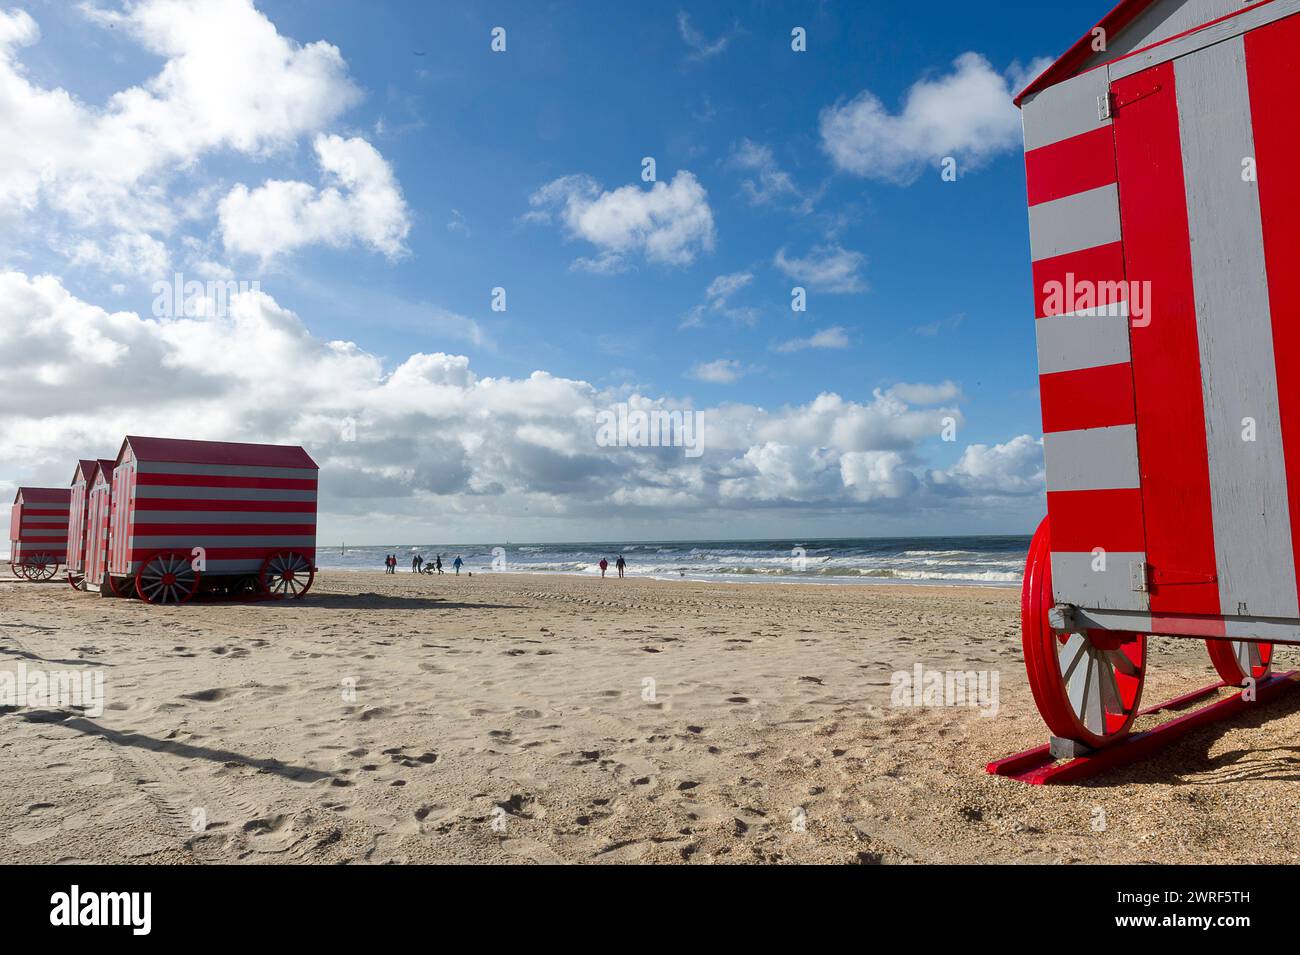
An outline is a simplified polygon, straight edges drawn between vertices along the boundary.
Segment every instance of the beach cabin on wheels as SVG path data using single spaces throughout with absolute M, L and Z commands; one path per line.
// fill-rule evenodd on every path
M 97 459 L 94 464 L 86 493 L 86 509 L 84 538 L 83 567 L 80 581 L 74 584 L 77 589 L 99 591 L 106 583 L 109 519 L 111 496 L 111 480 L 115 462 L 107 459 Z
M 12 508 L 9 538 L 10 555 L 9 564 L 12 574 L 32 580 L 51 580 L 66 559 L 67 532 L 69 520 L 70 492 L 69 488 L 18 487 Z
M 80 590 L 85 574 L 86 532 L 87 528 L 86 517 L 89 490 L 97 465 L 95 459 L 80 459 L 73 473 L 70 489 L 70 499 L 66 535 L 66 574 L 69 584 Z
M 150 603 L 182 603 L 201 590 L 230 594 L 255 593 L 295 598 L 304 596 L 314 580 L 318 467 L 302 447 L 127 436 L 112 467 L 109 512 L 107 582 L 101 593 L 133 594 Z
M 1034 697 L 1052 735 L 1095 750 L 1124 738 L 1138 711 L 1146 665 L 1146 633 L 1205 639 L 1213 665 L 1227 685 L 1266 678 L 1275 643 L 1300 643 L 1300 179 L 1294 167 L 1300 148 L 1295 62 L 1300 52 L 1300 0 L 1125 0 L 1017 98 L 1023 117 L 1048 511 L 1031 544 L 1023 591 L 1023 647 Z

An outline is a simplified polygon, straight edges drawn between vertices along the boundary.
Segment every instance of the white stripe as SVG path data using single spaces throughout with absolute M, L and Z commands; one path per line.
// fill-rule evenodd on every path
M 1101 126 L 1110 125 L 1110 121 L 1100 119 L 1097 100 L 1108 91 L 1105 70 L 1096 70 L 1073 78 L 1036 93 L 1022 101 L 1022 117 L 1026 152 L 1095 130 Z
M 313 489 L 247 488 L 138 485 L 134 492 L 136 498 L 165 499 L 285 501 L 316 501 L 317 491 Z
M 1229 615 L 1300 616 L 1300 599 L 1297 594 L 1261 218 L 1257 183 L 1242 181 L 1241 158 L 1255 155 L 1243 38 L 1237 37 L 1175 62 L 1199 344 L 1216 560 L 1221 611 Z M 1250 421 L 1254 440 L 1246 440 Z
M 314 512 L 211 511 L 157 511 L 136 509 L 134 516 L 134 524 L 279 524 L 316 525 L 316 516 Z
M 1099 556 L 1089 552 L 1062 552 L 1052 551 L 1051 557 L 1053 593 L 1057 603 L 1099 608 L 1146 611 L 1149 607 L 1149 595 L 1143 591 L 1135 591 L 1133 587 L 1134 574 L 1133 564 L 1147 560 L 1145 553 L 1107 552 Z
M 1121 239 L 1117 184 L 1112 183 L 1103 186 L 1033 206 L 1029 211 L 1031 258 L 1036 262 L 1045 259 L 1114 243 Z
M 278 467 L 266 467 L 239 465 L 216 465 L 167 462 L 139 462 L 137 469 L 138 474 L 160 474 L 207 475 L 229 477 L 248 477 L 317 480 L 318 469 Z
M 1130 424 L 1099 428 L 1049 433 L 1043 437 L 1048 491 L 1091 490 L 1133 488 L 1139 487 L 1139 475 L 1135 426 Z

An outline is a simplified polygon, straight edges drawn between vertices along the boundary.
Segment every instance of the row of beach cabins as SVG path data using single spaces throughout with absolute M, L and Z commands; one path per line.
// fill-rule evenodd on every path
M 18 487 L 12 509 L 9 539 L 11 573 L 35 582 L 53 580 L 63 566 L 67 582 L 78 591 L 97 591 L 101 596 L 136 597 L 153 604 L 181 604 L 201 593 L 248 599 L 263 597 L 300 598 L 310 589 L 315 573 L 318 466 L 302 447 L 126 436 L 115 459 L 79 459 L 68 487 Z

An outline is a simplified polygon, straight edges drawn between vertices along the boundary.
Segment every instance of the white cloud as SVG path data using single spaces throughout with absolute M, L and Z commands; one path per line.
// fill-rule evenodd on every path
M 1020 114 L 1011 101 L 1023 82 L 1046 66 L 1047 60 L 1037 60 L 1024 69 L 1016 65 L 1004 73 L 997 72 L 985 57 L 969 51 L 955 59 L 952 72 L 938 77 L 919 79 L 906 94 L 901 111 L 892 114 L 876 95 L 865 90 L 849 101 L 824 109 L 819 119 L 823 147 L 838 169 L 880 181 L 901 184 L 912 183 L 929 167 L 952 155 L 958 162 L 958 172 L 978 168 L 1000 153 L 1013 151 L 1021 145 Z
M 954 382 L 946 380 L 938 384 L 916 383 L 898 383 L 888 388 L 888 392 L 908 404 L 930 406 L 958 401 L 961 397 L 960 387 Z
M 730 298 L 739 291 L 751 285 L 754 275 L 750 272 L 739 272 L 716 276 L 705 291 L 705 301 L 692 307 L 681 322 L 680 328 L 700 327 L 709 313 L 720 314 L 728 318 L 736 325 L 752 326 L 757 321 L 758 315 L 757 310 L 751 307 L 738 307 L 730 305 Z
M 717 55 L 724 51 L 730 42 L 731 36 L 727 33 L 711 41 L 706 40 L 692 24 L 686 12 L 680 10 L 677 15 L 677 22 L 680 35 L 683 41 L 690 48 L 692 59 L 706 59 Z
M 811 349 L 847 349 L 850 345 L 848 335 L 841 326 L 833 326 L 817 332 L 809 337 L 788 340 L 775 346 L 774 350 L 783 353 L 788 353 Z
M 774 258 L 774 265 L 789 277 L 816 291 L 832 293 L 855 293 L 864 291 L 867 287 L 859 273 L 866 260 L 861 253 L 845 249 L 835 243 L 813 248 L 806 257 L 788 257 L 784 248 L 778 250 Z
M 336 135 L 318 135 L 313 143 L 326 185 L 319 189 L 302 182 L 270 180 L 252 191 L 242 184 L 236 185 L 219 203 L 220 228 L 225 248 L 232 253 L 255 255 L 265 262 L 279 254 L 319 242 L 339 249 L 358 242 L 393 258 L 405 251 L 403 242 L 411 227 L 406 204 L 390 166 L 373 146 L 361 138 L 344 139 Z
M 631 184 L 606 192 L 588 176 L 576 175 L 559 178 L 537 190 L 529 199 L 531 210 L 524 217 L 525 221 L 546 222 L 558 220 L 572 238 L 584 240 L 595 246 L 599 254 L 593 259 L 579 259 L 575 266 L 608 273 L 629 267 L 631 257 L 642 256 L 651 263 L 673 266 L 690 265 L 699 253 L 713 250 L 715 235 L 713 216 L 706 191 L 693 174 L 683 169 L 668 183 L 656 182 L 647 190 Z
M 732 384 L 749 371 L 740 361 L 733 359 L 717 359 L 709 362 L 699 363 L 692 367 L 687 374 L 688 377 L 704 382 L 718 384 Z
M 1042 441 L 1027 435 L 1020 435 L 1007 442 L 991 446 L 976 444 L 966 447 L 958 463 L 949 469 L 931 472 L 931 478 L 937 485 L 955 487 L 970 493 L 1023 494 L 1040 492 L 1045 486 L 1045 476 Z
M 247 0 L 213 0 L 207 3 L 145 0 L 115 12 L 83 7 L 93 21 L 118 28 L 164 60 L 159 71 L 144 82 L 115 93 L 101 106 L 86 103 L 63 89 L 44 89 L 30 80 L 16 59 L 17 49 L 38 41 L 39 29 L 28 13 L 0 11 L 0 112 L 6 132 L 0 139 L 0 214 L 22 214 L 33 210 L 43 201 L 83 225 L 106 222 L 130 232 L 143 220 L 166 232 L 177 218 L 166 189 L 169 181 L 207 153 L 226 148 L 249 156 L 265 156 L 332 122 L 360 98 L 338 48 L 320 41 L 303 46 L 279 34 L 275 26 Z
M 753 205 L 767 205 L 784 198 L 799 199 L 801 195 L 792 178 L 778 164 L 769 146 L 753 142 L 746 138 L 733 147 L 729 160 L 730 166 L 752 174 L 741 182 L 742 191 Z
M 840 468 L 843 484 L 858 500 L 895 499 L 907 496 L 915 491 L 920 483 L 918 477 L 906 467 L 907 462 L 903 455 L 894 451 L 847 452 L 840 458 Z
M 73 457 L 111 454 L 125 432 L 215 439 L 303 443 L 322 466 L 322 516 L 326 521 L 364 514 L 365 526 L 407 526 L 435 509 L 442 518 L 468 515 L 468 523 L 522 515 L 603 520 L 632 511 L 655 517 L 716 513 L 759 505 L 862 513 L 862 509 L 937 507 L 958 498 L 965 517 L 982 503 L 1042 494 L 1041 445 L 1025 435 L 997 446 L 972 445 L 949 470 L 927 469 L 921 452 L 934 441 L 945 415 L 962 421 L 959 409 L 912 406 L 894 389 L 878 390 L 862 402 L 826 392 L 807 403 L 769 408 L 733 402 L 702 408 L 703 455 L 690 460 L 677 449 L 600 447 L 596 414 L 621 402 L 646 410 L 687 408 L 677 399 L 611 389 L 538 371 L 517 379 L 476 375 L 467 357 L 439 352 L 414 354 L 389 363 L 349 342 L 322 340 L 264 291 L 236 295 L 228 315 L 162 320 L 104 309 L 73 296 L 56 277 L 0 271 L 0 394 L 8 396 L 0 427 L 0 484 L 63 482 Z M 907 393 L 928 400 L 956 393 L 942 382 L 927 393 L 920 384 Z M 344 422 L 355 421 L 356 441 L 344 440 Z
M 63 250 L 68 257 L 70 265 L 90 267 L 109 274 L 128 275 L 150 280 L 163 279 L 170 275 L 170 261 L 166 246 L 160 241 L 142 232 L 119 232 L 101 242 L 90 238 L 81 239 L 69 248 Z
M 947 318 L 935 320 L 915 327 L 915 331 L 919 336 L 934 338 L 942 332 L 955 330 L 962 324 L 966 317 L 965 313 L 957 313 Z

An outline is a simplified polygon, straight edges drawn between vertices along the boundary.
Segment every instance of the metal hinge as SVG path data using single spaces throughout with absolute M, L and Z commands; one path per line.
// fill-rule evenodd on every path
M 1109 91 L 1097 97 L 1097 103 L 1098 117 L 1099 121 L 1105 121 L 1110 119 L 1112 115 L 1112 104 L 1110 91 Z
M 1130 561 L 1130 569 L 1132 588 L 1133 592 L 1147 592 L 1149 589 L 1149 566 L 1147 562 L 1143 560 Z

